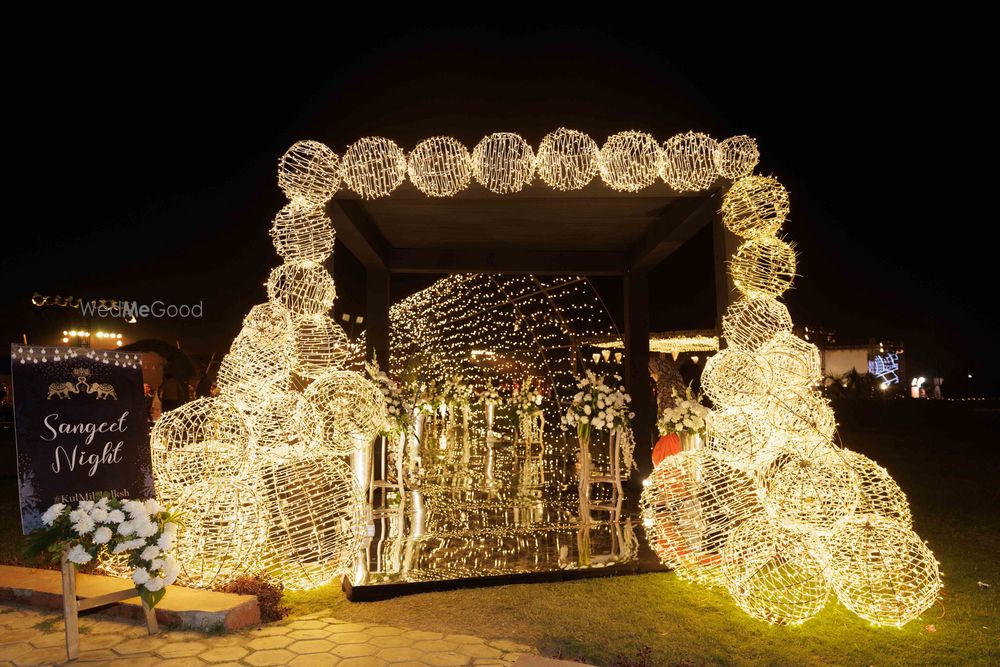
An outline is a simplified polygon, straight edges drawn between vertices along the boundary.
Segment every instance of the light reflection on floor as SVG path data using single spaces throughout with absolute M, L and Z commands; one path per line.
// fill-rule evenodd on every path
M 579 498 L 573 462 L 562 456 L 540 455 L 537 449 L 528 457 L 523 444 L 513 444 L 508 438 L 476 438 L 463 441 L 463 446 L 450 450 L 424 452 L 419 475 L 411 476 L 418 482 L 408 489 L 401 510 L 378 522 L 367 563 L 358 568 L 351 580 L 354 586 L 454 579 L 579 568 L 577 513 Z M 606 514 L 595 512 L 590 533 L 590 567 L 602 567 L 614 563 L 632 562 L 636 559 L 637 544 L 631 521 L 611 525 Z M 595 489 L 597 500 L 601 500 L 599 489 Z

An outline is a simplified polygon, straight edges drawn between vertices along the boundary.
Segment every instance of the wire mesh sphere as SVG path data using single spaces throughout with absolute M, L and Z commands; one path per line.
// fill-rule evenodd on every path
M 813 617 L 827 604 L 831 591 L 822 561 L 815 556 L 808 541 L 801 535 L 786 529 L 770 520 L 766 515 L 757 515 L 740 524 L 731 534 L 722 550 L 722 567 L 729 592 L 738 606 L 754 618 L 781 625 L 797 625 Z
M 338 155 L 325 145 L 317 141 L 307 140 L 294 143 L 280 159 L 278 171 L 278 184 L 289 200 L 303 199 L 316 205 L 321 205 L 330 200 L 340 186 L 339 159 Z
M 295 200 L 282 208 L 274 219 L 270 232 L 277 253 L 287 262 L 311 261 L 321 263 L 332 254 L 334 241 L 334 230 L 330 219 L 322 206 L 304 204 L 299 200 Z
M 760 409 L 753 407 L 729 408 L 712 411 L 706 421 L 706 431 L 705 448 L 713 453 L 725 463 L 741 470 L 752 470 L 767 458 L 775 444 L 773 440 L 774 431 L 767 418 Z
M 730 180 L 736 180 L 751 174 L 758 163 L 760 156 L 756 140 L 746 135 L 736 135 L 719 143 L 719 172 L 721 176 Z
M 173 552 L 181 568 L 177 584 L 199 588 L 216 588 L 244 574 L 253 573 L 259 566 L 267 533 L 267 524 L 261 500 L 246 480 L 227 478 L 215 478 L 184 486 L 158 486 L 158 495 L 163 504 L 183 509 L 183 529 L 178 531 Z
M 743 297 L 729 306 L 722 320 L 722 333 L 728 344 L 748 352 L 755 352 L 780 333 L 790 333 L 793 325 L 791 317 L 786 306 L 773 298 L 763 297 Z
M 292 320 L 287 310 L 283 307 L 271 302 L 254 305 L 243 320 L 243 328 L 240 334 L 253 338 L 259 342 L 269 344 L 283 344 L 287 346 L 291 344 L 292 328 Z
M 859 479 L 837 450 L 829 448 L 815 451 L 812 456 L 806 457 L 793 452 L 781 453 L 756 471 L 755 478 L 763 505 L 772 519 L 788 529 L 816 536 L 827 535 L 838 521 L 854 514 L 859 502 Z
M 618 191 L 637 192 L 654 183 L 658 176 L 661 157 L 659 144 L 653 136 L 647 133 L 634 131 L 623 131 L 609 137 L 600 152 L 600 171 L 602 178 L 607 185 Z
M 451 137 L 433 137 L 420 142 L 408 155 L 408 174 L 411 181 L 420 191 L 429 196 L 438 197 L 451 196 L 467 188 L 471 180 L 472 168 L 472 159 L 466 147 L 456 139 Z
M 234 402 L 222 396 L 194 400 L 163 414 L 150 431 L 150 444 L 154 476 L 158 488 L 163 484 L 186 486 L 221 475 L 235 476 L 240 474 L 246 466 L 253 440 L 250 424 Z
M 353 347 L 342 326 L 327 315 L 314 315 L 294 319 L 294 334 L 293 373 L 306 378 L 316 378 L 333 368 L 341 368 L 353 354 Z
M 735 287 L 745 295 L 753 297 L 778 297 L 790 287 L 794 279 L 797 263 L 795 250 L 793 245 L 775 237 L 761 237 L 745 241 L 739 248 L 731 260 L 729 268 Z
M 347 149 L 341 162 L 341 173 L 348 188 L 365 199 L 387 196 L 403 182 L 406 174 L 406 157 L 401 148 L 392 140 L 382 137 L 365 137 L 358 140 Z
M 706 190 L 714 183 L 719 174 L 718 167 L 720 156 L 719 143 L 707 134 L 696 132 L 688 132 L 673 136 L 665 142 L 661 154 L 660 175 L 669 186 L 678 192 Z
M 771 370 L 774 383 L 777 388 L 796 387 L 812 387 L 820 381 L 822 374 L 821 358 L 818 347 L 796 336 L 790 331 L 781 331 L 758 351 L 766 361 Z
M 264 456 L 260 470 L 259 492 L 264 506 L 264 520 L 268 527 L 267 545 L 262 559 L 265 570 L 280 580 L 287 587 L 294 590 L 318 587 L 349 571 L 365 542 L 367 531 L 367 515 L 365 498 L 351 468 L 341 460 L 323 455 L 306 457 L 290 456 Z
M 587 185 L 597 173 L 600 165 L 600 152 L 596 143 L 588 134 L 574 130 L 560 128 L 544 136 L 539 146 L 535 165 L 537 174 L 547 185 L 561 191 L 567 191 L 579 189 Z
M 499 194 L 506 194 L 520 191 L 526 185 L 531 183 L 535 168 L 535 155 L 530 145 L 518 134 L 507 132 L 499 132 L 484 137 L 474 148 L 472 155 L 472 173 L 477 182 L 492 192 Z
M 710 586 L 725 585 L 721 564 L 721 551 L 732 530 L 745 520 L 762 512 L 751 476 L 726 464 L 711 452 L 704 450 L 690 450 L 666 457 L 653 472 L 650 485 L 644 488 L 641 500 L 642 514 L 648 541 L 663 563 L 671 567 L 682 578 Z
M 771 398 L 767 413 L 772 426 L 777 430 L 796 435 L 806 435 L 815 434 L 825 440 L 832 440 L 837 427 L 835 414 L 829 402 L 818 391 L 804 387 L 789 386 L 775 391 Z
M 217 373 L 216 383 L 222 393 L 234 401 L 242 408 L 255 403 L 275 389 L 282 389 L 288 384 L 292 359 L 292 351 L 286 340 L 281 339 L 274 341 L 260 338 L 250 331 L 245 331 L 236 337 L 228 353 L 224 356 Z
M 775 178 L 767 176 L 746 176 L 734 182 L 723 198 L 721 210 L 723 223 L 728 230 L 745 239 L 774 236 L 786 220 L 790 210 L 789 193 Z
M 305 397 L 316 411 L 322 422 L 324 446 L 333 453 L 343 455 L 367 448 L 384 425 L 386 417 L 384 396 L 378 386 L 357 372 L 345 370 L 329 370 L 314 381 L 306 390 Z
M 306 452 L 322 435 L 322 425 L 319 415 L 301 393 L 290 391 L 276 391 L 269 394 L 264 402 L 254 406 L 246 415 L 252 427 L 256 445 L 261 448 L 273 450 Z
M 860 453 L 844 449 L 841 453 L 847 463 L 853 470 L 858 480 L 860 492 L 857 514 L 872 514 L 895 521 L 906 528 L 912 527 L 912 517 L 908 501 L 904 493 L 886 469 L 868 457 Z
M 760 402 L 766 397 L 770 387 L 770 371 L 759 356 L 730 346 L 722 350 L 708 359 L 702 374 L 701 382 L 704 393 L 719 407 L 743 407 Z
M 287 262 L 272 270 L 266 284 L 269 300 L 289 311 L 292 316 L 313 315 L 324 313 L 330 310 L 336 297 L 336 290 L 332 276 L 320 263 L 309 261 Z
M 894 520 L 873 515 L 850 517 L 839 525 L 828 539 L 830 578 L 839 601 L 852 612 L 874 624 L 900 627 L 917 618 L 937 600 L 942 586 L 937 559 L 915 532 Z

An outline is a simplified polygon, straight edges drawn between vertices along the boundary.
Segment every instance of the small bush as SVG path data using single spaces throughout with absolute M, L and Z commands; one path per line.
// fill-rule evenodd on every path
M 264 573 L 250 575 L 244 575 L 228 583 L 219 590 L 223 592 L 245 595 L 254 595 L 258 601 L 262 622 L 273 622 L 281 619 L 288 614 L 290 610 L 282 601 L 284 587 L 282 583 L 272 579 Z

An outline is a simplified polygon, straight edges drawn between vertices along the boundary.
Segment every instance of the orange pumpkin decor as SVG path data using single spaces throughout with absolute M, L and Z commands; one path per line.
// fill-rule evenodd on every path
M 672 433 L 663 436 L 659 439 L 654 447 L 652 454 L 652 461 L 654 468 L 668 456 L 681 452 L 681 446 L 680 439 L 677 433 Z

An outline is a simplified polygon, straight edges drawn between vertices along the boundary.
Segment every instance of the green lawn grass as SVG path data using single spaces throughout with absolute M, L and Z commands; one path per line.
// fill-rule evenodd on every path
M 941 563 L 945 585 L 941 601 L 903 629 L 875 628 L 831 600 L 817 617 L 798 627 L 781 628 L 753 620 L 733 605 L 724 591 L 712 591 L 683 582 L 670 573 L 547 584 L 520 585 L 424 594 L 371 603 L 348 603 L 337 585 L 285 595 L 295 615 L 325 610 L 342 619 L 515 640 L 538 647 L 544 654 L 608 665 L 620 654 L 634 656 L 641 647 L 652 647 L 653 665 L 689 664 L 812 665 L 1000 665 L 1000 449 L 995 446 L 1000 429 L 1000 404 L 895 401 L 891 402 L 844 402 L 836 406 L 845 446 L 867 454 L 889 469 L 911 500 L 916 530 L 927 540 Z M 19 534 L 13 484 L 4 484 L 0 510 L 7 520 L 0 526 L 0 562 L 15 562 Z

